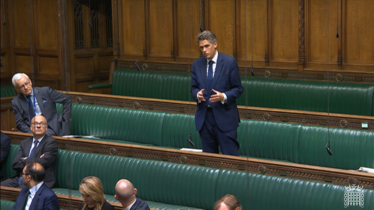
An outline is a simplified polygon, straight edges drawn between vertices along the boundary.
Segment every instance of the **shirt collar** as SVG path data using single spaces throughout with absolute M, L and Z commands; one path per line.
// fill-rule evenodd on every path
M 45 136 L 45 134 L 43 137 L 39 138 L 40 139 L 35 139 L 35 137 L 33 137 L 33 142 L 35 142 L 35 140 L 39 141 L 37 142 L 40 143 L 43 139 Z
M 218 51 L 219 50 L 217 50 L 215 55 L 212 60 L 214 61 L 214 64 L 217 64 L 218 54 L 219 54 Z M 207 63 L 209 66 L 209 61 L 211 61 L 207 59 Z
M 136 201 L 136 200 L 135 198 L 134 202 L 124 209 L 125 210 L 130 210 L 132 206 L 133 206 Z
M 32 91 L 30 94 L 31 97 L 33 97 L 33 88 Z M 22 94 L 24 97 L 24 98 L 28 99 L 26 98 L 28 97 Z
M 43 181 L 41 182 L 35 186 L 29 189 L 30 193 L 30 195 L 34 195 L 38 190 L 44 182 Z

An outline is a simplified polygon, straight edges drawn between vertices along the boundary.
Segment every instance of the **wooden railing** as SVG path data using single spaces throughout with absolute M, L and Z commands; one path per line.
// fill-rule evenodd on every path
M 88 140 L 76 138 L 55 137 L 60 149 L 91 153 L 129 157 L 162 161 L 182 164 L 204 166 L 208 167 L 250 172 L 251 173 L 264 174 L 272 176 L 288 177 L 289 178 L 329 183 L 346 186 L 354 184 L 362 186 L 367 189 L 374 189 L 374 174 L 366 173 L 354 170 L 347 170 L 324 167 L 293 163 L 252 158 L 197 152 L 186 151 L 147 146 L 143 146 L 128 144 L 107 142 L 94 140 Z M 31 134 L 7 131 L 3 131 L 6 135 L 10 137 L 12 144 L 19 144 L 21 140 L 28 138 Z
M 323 126 L 337 127 L 353 129 L 361 129 L 374 130 L 374 116 L 353 115 L 332 113 L 320 112 L 305 111 L 282 109 L 245 106 L 238 106 L 240 117 L 243 119 L 264 120 L 278 122 L 300 123 L 301 124 Z M 61 91 L 71 97 L 73 103 L 98 105 L 114 107 L 120 107 L 132 109 L 151 110 L 178 113 L 195 114 L 196 104 L 195 102 L 180 101 L 172 100 L 166 100 L 147 98 L 136 97 L 118 96 L 114 95 Z M 11 101 L 13 97 L 1 98 L 1 130 L 10 130 L 15 128 L 15 123 L 14 116 L 12 112 L 12 108 Z

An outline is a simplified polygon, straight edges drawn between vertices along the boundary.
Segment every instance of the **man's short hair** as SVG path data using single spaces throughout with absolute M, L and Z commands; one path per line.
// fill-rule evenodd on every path
M 30 175 L 34 181 L 38 183 L 44 180 L 45 176 L 45 172 L 46 173 L 44 168 L 40 163 L 36 162 L 29 162 L 26 164 L 26 168 L 25 173 L 26 175 Z M 38 164 L 39 166 L 39 167 L 37 166 Z
M 200 42 L 198 41 L 207 40 L 211 43 L 213 44 L 218 41 L 217 40 L 217 39 L 215 35 L 216 34 L 214 34 L 210 31 L 206 30 L 198 34 L 196 39 L 198 44 Z
M 23 73 L 16 73 L 12 78 L 12 83 L 15 88 L 16 86 L 15 82 L 21 79 L 22 77 L 23 76 L 24 76 L 28 79 L 30 80 L 28 76 L 29 75 L 27 75 Z
M 235 196 L 230 194 L 227 194 L 218 199 L 214 205 L 214 210 L 218 210 L 221 205 L 221 203 L 224 203 L 229 209 L 230 210 L 234 210 L 238 208 L 239 206 L 241 209 L 241 205 L 239 201 Z

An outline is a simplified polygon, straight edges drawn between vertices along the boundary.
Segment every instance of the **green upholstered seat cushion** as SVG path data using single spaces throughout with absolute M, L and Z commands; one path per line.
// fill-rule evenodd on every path
M 5 97 L 16 96 L 17 94 L 17 93 L 12 85 L 8 85 L 6 86 L 1 86 L 0 89 L 0 97 Z

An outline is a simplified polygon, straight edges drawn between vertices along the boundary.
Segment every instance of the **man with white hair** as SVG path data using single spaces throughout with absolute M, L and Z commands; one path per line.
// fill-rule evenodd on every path
M 37 115 L 43 115 L 48 122 L 48 128 L 46 134 L 51 135 L 61 136 L 69 134 L 69 129 L 68 122 L 70 121 L 71 113 L 71 98 L 64 94 L 53 90 L 49 87 L 37 87 L 33 88 L 32 82 L 26 74 L 22 73 L 18 73 L 13 76 L 12 81 L 15 90 L 19 93 L 12 101 L 13 111 L 15 115 L 16 126 L 19 131 L 27 133 L 31 133 L 30 127 L 32 118 Z M 63 107 L 62 114 L 58 116 L 56 108 L 56 103 L 62 103 Z
M 115 194 L 114 198 L 120 202 L 125 210 L 150 210 L 150 209 L 146 202 L 140 199 L 141 198 L 136 198 L 137 190 L 130 181 L 125 179 L 120 179 L 117 183 L 115 187 Z

